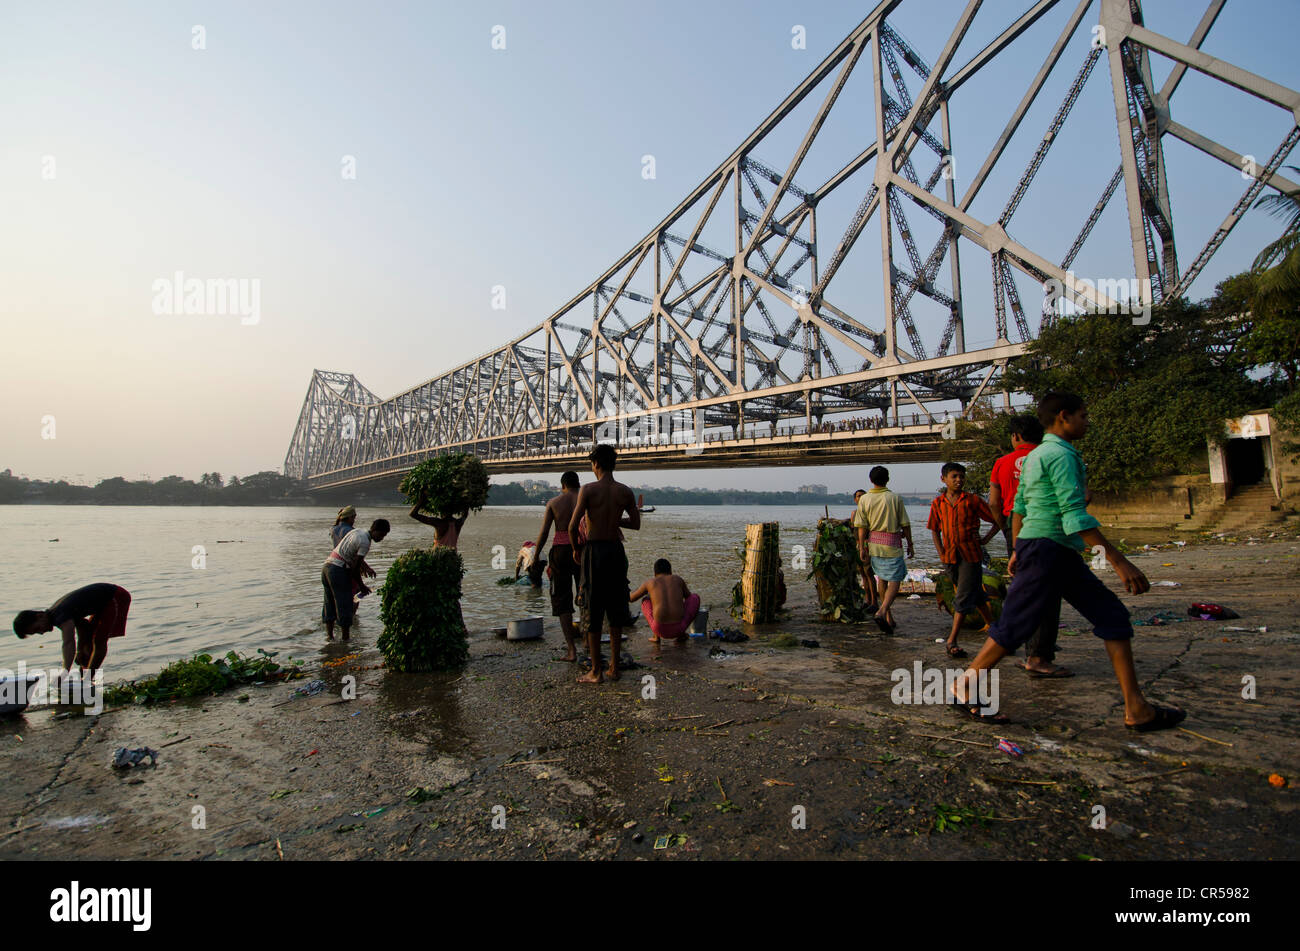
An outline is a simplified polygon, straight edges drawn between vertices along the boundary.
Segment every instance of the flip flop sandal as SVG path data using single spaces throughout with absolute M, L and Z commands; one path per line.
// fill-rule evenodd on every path
M 1074 672 L 1064 667 L 1057 667 L 1050 671 L 1038 671 L 1024 667 L 1030 678 L 1035 679 L 1062 679 L 1075 676 Z
M 1003 714 L 986 713 L 984 707 L 967 701 L 961 701 L 955 698 L 950 698 L 949 706 L 956 712 L 978 722 L 999 725 L 1005 725 L 1013 722 L 1010 718 Z
M 894 626 L 889 624 L 887 620 L 878 616 L 873 616 L 872 619 L 881 632 L 888 636 L 893 636 L 895 632 Z
M 1153 719 L 1140 724 L 1125 724 L 1127 729 L 1136 732 L 1148 732 L 1166 729 L 1175 727 L 1185 719 L 1186 712 L 1178 709 L 1151 704 L 1156 713 Z

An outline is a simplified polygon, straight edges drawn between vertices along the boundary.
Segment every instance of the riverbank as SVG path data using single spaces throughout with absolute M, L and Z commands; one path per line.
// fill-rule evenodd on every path
M 1145 691 L 1190 711 L 1183 730 L 1141 735 L 1123 729 L 1119 695 L 1104 652 L 1067 606 L 1058 661 L 1078 671 L 1072 680 L 1030 680 L 1008 660 L 1001 671 L 1001 706 L 1015 723 L 991 729 L 940 707 L 892 703 L 892 670 L 950 666 L 936 642 L 948 625 L 930 597 L 898 604 L 899 634 L 888 640 L 867 627 L 816 622 L 811 583 L 793 584 L 790 617 L 776 624 L 745 628 L 752 639 L 739 645 L 697 641 L 652 650 L 639 623 L 629 646 L 639 668 L 600 688 L 578 686 L 574 666 L 555 660 L 560 637 L 549 618 L 545 643 L 475 642 L 470 666 L 454 675 L 401 675 L 378 669 L 378 618 L 365 612 L 352 645 L 335 645 L 317 676 L 328 684 L 322 696 L 289 700 L 296 685 L 254 687 L 162 709 L 124 708 L 95 717 L 56 719 L 47 710 L 0 721 L 0 752 L 8 780 L 0 792 L 0 858 L 296 859 L 307 858 L 702 858 L 1284 859 L 1300 852 L 1294 789 L 1270 786 L 1269 775 L 1300 776 L 1300 690 L 1295 652 L 1300 639 L 1300 539 L 1285 538 L 1133 554 L 1150 579 L 1181 584 L 1123 598 L 1137 621 L 1165 612 L 1178 620 L 1139 628 L 1134 650 Z M 159 766 L 117 771 L 107 765 L 115 747 L 161 748 Z M 1188 603 L 1216 600 L 1242 615 L 1236 622 L 1185 620 Z M 821 645 L 783 649 L 771 645 L 784 632 Z M 1026 751 L 1018 760 L 996 749 L 1001 736 Z M 356 700 L 339 701 L 347 676 L 356 677 Z M 1256 700 L 1241 698 L 1245 676 L 1256 679 Z M 1105 809 L 1107 829 L 1093 828 L 1097 805 Z M 654 677 L 654 699 L 643 693 L 646 674 Z

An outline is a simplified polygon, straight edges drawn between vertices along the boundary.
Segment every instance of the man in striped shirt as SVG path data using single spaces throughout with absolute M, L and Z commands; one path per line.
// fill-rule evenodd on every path
M 959 463 L 949 462 L 940 470 L 946 489 L 933 500 L 927 522 L 942 563 L 955 587 L 952 625 L 946 646 L 947 655 L 956 658 L 967 657 L 966 652 L 956 644 L 964 616 L 969 611 L 978 611 L 986 626 L 992 625 L 992 618 L 983 586 L 982 547 L 1002 529 L 1002 518 L 978 495 L 964 491 L 965 467 Z M 993 527 L 982 539 L 979 532 L 981 521 L 990 522 Z

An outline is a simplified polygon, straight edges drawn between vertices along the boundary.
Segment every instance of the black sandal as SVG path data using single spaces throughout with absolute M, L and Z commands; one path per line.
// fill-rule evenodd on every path
M 1125 724 L 1127 729 L 1136 732 L 1149 732 L 1174 728 L 1186 718 L 1186 711 L 1170 707 L 1166 707 L 1155 704 L 1150 704 L 1155 711 L 1155 715 L 1152 719 L 1139 724 Z
M 1010 724 L 1014 721 L 1002 713 L 986 713 L 986 708 L 970 701 L 962 701 L 954 697 L 950 701 L 950 707 L 956 711 L 975 721 L 998 725 Z

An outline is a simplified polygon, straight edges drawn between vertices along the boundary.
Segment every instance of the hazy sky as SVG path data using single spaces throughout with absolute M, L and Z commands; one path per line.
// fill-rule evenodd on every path
M 5 373 L 0 374 L 0 465 L 39 478 L 229 474 L 280 468 L 312 368 L 351 371 L 382 397 L 401 391 L 534 327 L 612 264 L 699 183 L 870 10 L 869 3 L 796 4 L 749 0 L 449 4 L 445 3 L 96 3 L 6 3 L 0 13 L 0 317 L 4 330 Z M 1117 163 L 1113 106 L 1103 63 L 1076 107 L 1084 117 L 1056 146 L 1011 229 L 1021 242 L 1064 250 Z M 1300 2 L 1231 0 L 1204 49 L 1284 85 L 1300 87 Z M 1065 1 L 975 93 L 955 100 L 953 121 L 959 191 L 1007 119 L 1073 3 Z M 1265 162 L 1288 130 L 1282 111 L 1191 73 L 1174 100 L 1174 118 Z M 1246 186 L 1234 171 L 1167 137 L 1166 149 L 1181 263 L 1188 264 Z M 206 316 L 160 313 L 157 286 L 176 275 L 258 281 L 258 310 Z M 784 488 L 812 481 L 845 490 L 863 481 L 856 469 L 627 474 L 642 483 Z M 891 22 L 932 62 L 964 4 L 954 0 L 906 0 Z M 1280 225 L 1251 211 L 1192 290 L 1204 297 L 1221 277 L 1243 269 Z M 987 203 L 972 210 L 987 221 L 996 214 L 1061 98 L 1045 93 L 1013 143 L 1011 171 L 989 181 Z M 1091 268 L 1123 267 L 1127 235 L 1121 192 L 1099 224 Z M 987 0 L 958 58 L 962 63 L 1024 9 L 1029 0 Z M 1204 9 L 1201 2 L 1146 0 L 1147 25 L 1185 40 Z M 860 151 L 875 136 L 868 121 L 843 125 L 827 138 Z M 1063 58 L 1051 90 L 1067 85 L 1086 48 Z M 900 467 L 901 487 L 930 485 L 931 473 Z M 493 285 L 507 288 L 506 310 L 490 307 Z M 806 28 L 807 50 L 791 49 L 795 24 Z M 656 156 L 656 179 L 640 175 L 645 154 Z M 495 25 L 505 26 L 506 49 L 491 48 Z M 758 151 L 783 167 L 789 154 Z M 342 174 L 348 155 L 355 159 L 355 179 Z M 1169 65 L 1153 56 L 1157 83 Z

